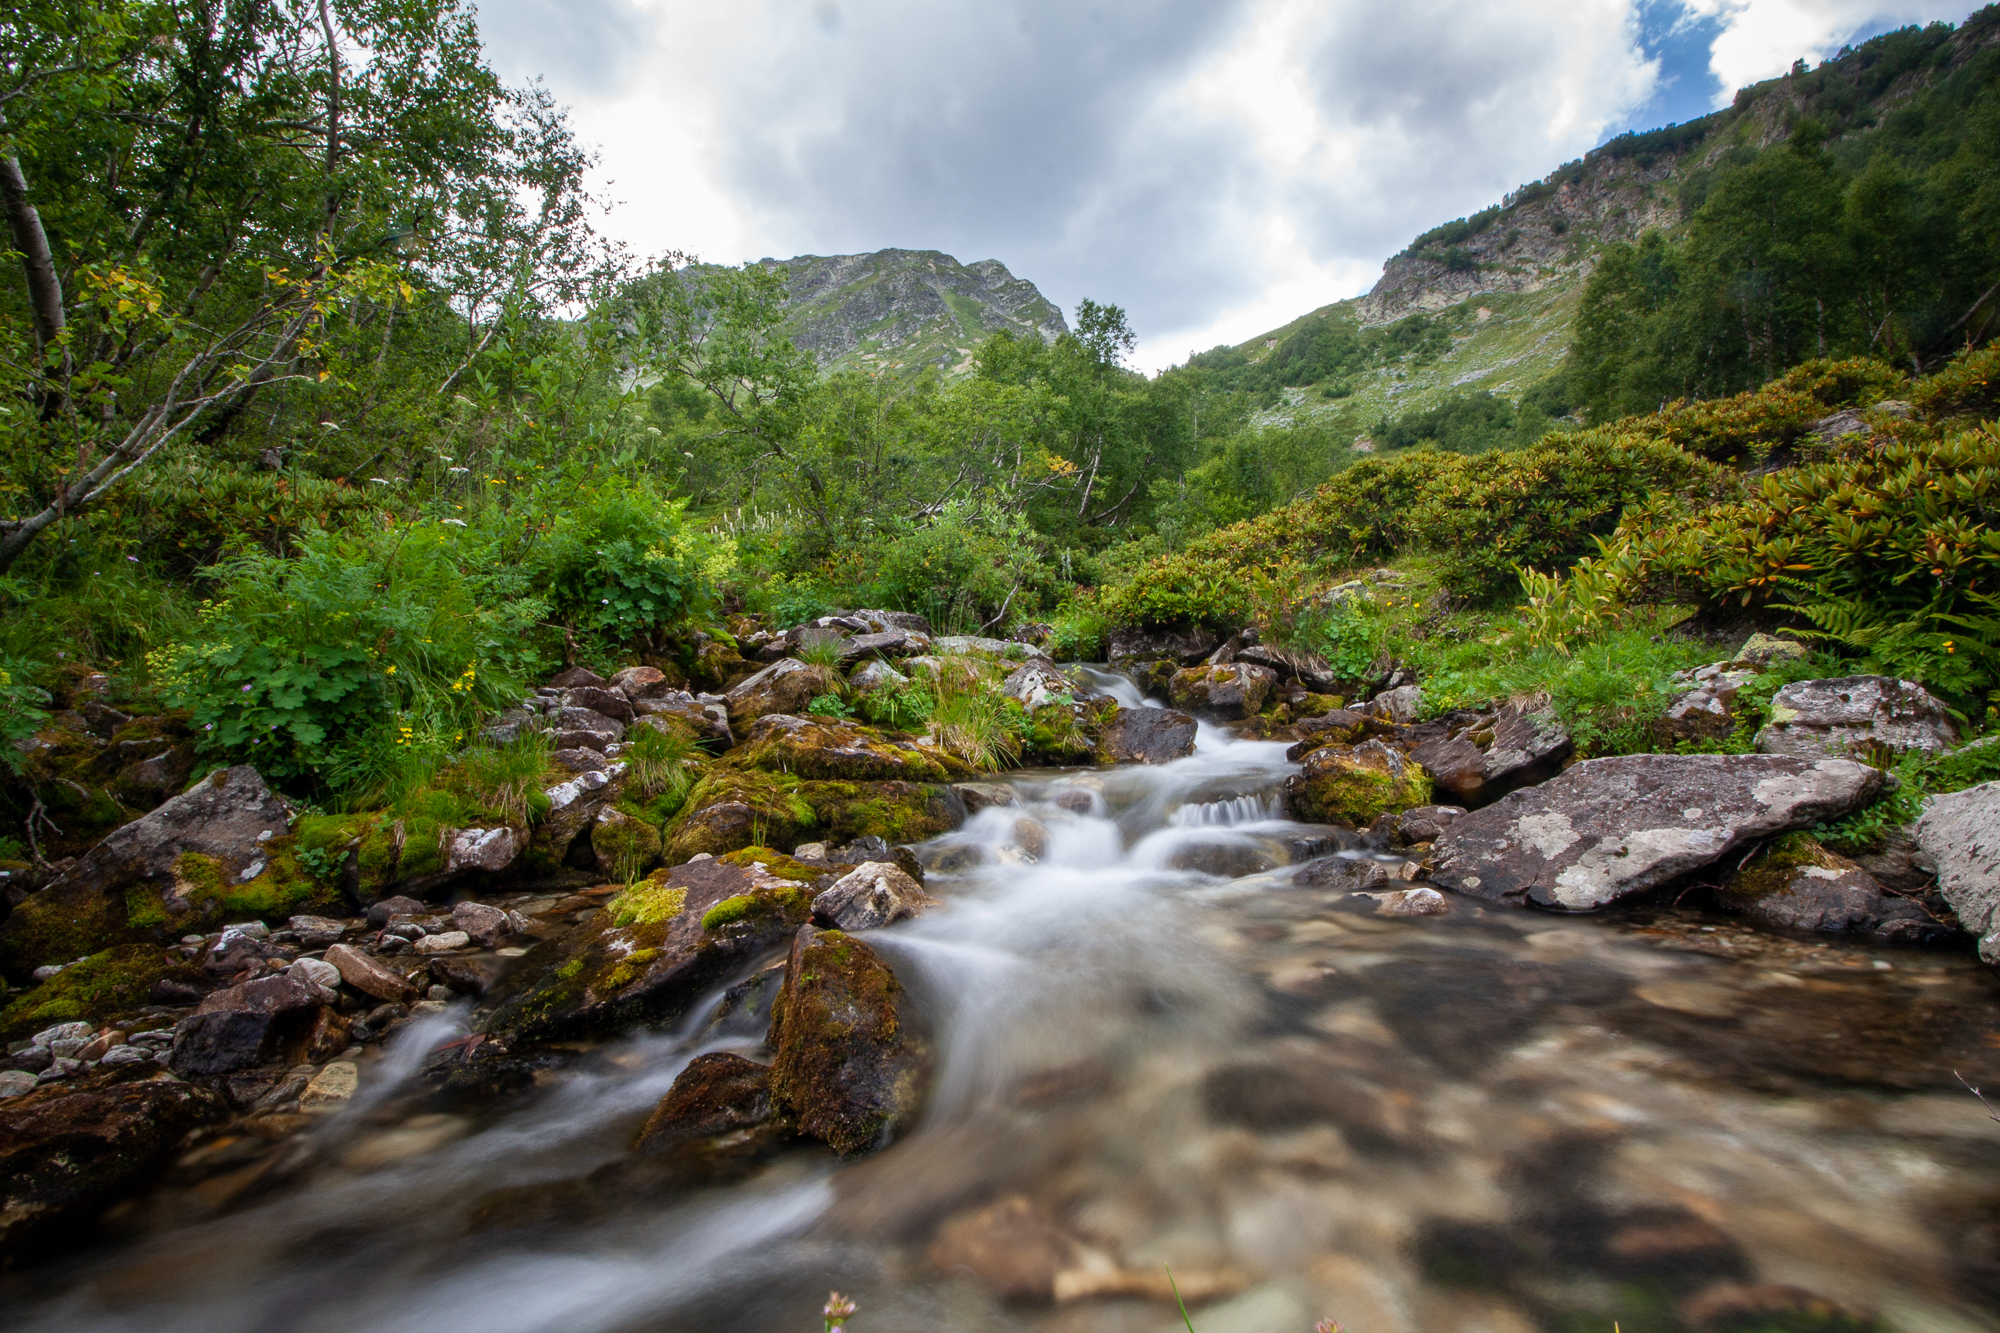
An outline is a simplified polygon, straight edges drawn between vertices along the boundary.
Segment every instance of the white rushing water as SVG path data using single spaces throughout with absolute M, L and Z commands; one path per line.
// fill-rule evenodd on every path
M 1327 1315 L 1358 1333 L 1513 1332 L 1583 1323 L 1645 1332 L 1699 1327 L 1718 1282 L 1790 1286 L 1926 1333 L 2000 1327 L 1980 1304 L 1978 1258 L 1937 1219 L 1999 1215 L 2000 1141 L 1943 1072 L 2000 1034 L 1992 981 L 1957 957 L 1896 953 L 1748 937 L 1691 916 L 1592 922 L 1455 905 L 1451 916 L 1405 922 L 1289 878 L 1311 856 L 1372 854 L 1360 836 L 1280 818 L 1285 744 L 1239 741 L 1204 723 L 1191 758 L 1154 767 L 1015 775 L 1019 805 L 989 809 L 922 850 L 944 908 L 868 937 L 902 977 L 938 1057 L 923 1123 L 881 1154 L 848 1164 L 804 1148 L 729 1187 L 644 1195 L 623 1187 L 634 1129 L 690 1059 L 708 1049 L 757 1052 L 755 1035 L 717 1033 L 699 1016 L 675 1034 L 638 1034 L 592 1051 L 535 1094 L 490 1114 L 426 1109 L 396 1088 L 450 1021 L 371 1066 L 368 1100 L 309 1132 L 310 1159 L 251 1188 L 184 1171 L 132 1223 L 132 1241 L 11 1282 L 16 1327 L 79 1333 L 602 1333 L 630 1329 L 809 1329 L 830 1286 L 861 1300 L 852 1329 L 1166 1330 L 1180 1325 L 1159 1284 L 1164 1264 L 1195 1294 L 1200 1333 L 1302 1333 Z M 988 1245 L 1032 1279 L 1025 1304 L 996 1299 L 993 1273 L 955 1271 L 967 1235 L 997 1206 L 1036 1220 Z M 1929 1037 L 1826 1041 L 1847 1018 L 1892 1029 L 1899 1014 Z M 1143 702 L 1123 677 L 1095 674 L 1130 707 Z

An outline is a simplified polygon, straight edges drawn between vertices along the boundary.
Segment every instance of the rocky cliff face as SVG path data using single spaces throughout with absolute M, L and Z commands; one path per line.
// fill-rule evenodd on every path
M 791 309 L 785 328 L 796 344 L 814 354 L 822 370 L 853 368 L 907 374 L 931 365 L 952 374 L 969 370 L 971 354 L 980 342 L 1001 330 L 1051 341 L 1068 330 L 1062 312 L 1029 281 L 1015 277 L 997 259 L 964 264 L 941 252 L 887 249 L 870 254 L 800 257 L 762 262 L 785 270 Z

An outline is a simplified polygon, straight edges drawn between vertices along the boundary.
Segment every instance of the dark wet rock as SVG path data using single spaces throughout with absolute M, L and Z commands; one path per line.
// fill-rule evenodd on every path
M 1965 930 L 1977 939 L 1979 955 L 1988 964 L 2000 965 L 2000 781 L 1933 797 L 1913 829 L 1917 845 L 1936 867 L 1938 887 Z
M 773 1010 L 784 983 L 785 965 L 781 962 L 754 973 L 751 977 L 726 989 L 711 1016 L 706 1032 L 708 1036 L 732 1036 L 761 1039 L 770 1029 Z
M 1194 871 L 1227 879 L 1233 879 L 1274 869 L 1281 861 L 1273 848 L 1261 842 L 1220 834 L 1212 838 L 1194 838 L 1175 848 L 1166 861 L 1171 869 Z
M 90 1225 L 107 1204 L 144 1186 L 169 1162 L 186 1133 L 224 1118 L 230 1110 L 222 1098 L 206 1089 L 164 1076 L 125 1080 L 118 1076 L 101 1076 L 91 1085 L 74 1089 L 53 1085 L 0 1103 L 0 1253 L 14 1253 L 61 1241 Z
M 844 933 L 805 926 L 797 930 L 767 1044 L 777 1052 L 771 1083 L 774 1098 L 802 1130 L 846 1156 L 884 1145 L 895 1131 L 907 1127 L 918 1113 L 933 1059 L 928 1044 L 909 1028 L 900 1012 L 902 986 L 866 943 Z
M 1758 840 L 1837 818 L 1877 795 L 1884 781 L 1881 772 L 1849 760 L 1767 755 L 1674 755 L 1646 754 L 1585 761 L 1536 787 L 1526 788 L 1457 820 L 1435 843 L 1430 878 L 1446 889 L 1487 899 L 1520 901 L 1567 910 L 1589 911 L 1695 872 Z
M 1080 1247 L 1048 1210 L 1017 1194 L 955 1215 L 942 1224 L 927 1251 L 928 1262 L 945 1273 L 967 1273 L 981 1282 L 1001 1301 L 1013 1303 L 1046 1303 L 1054 1300 L 1057 1277 L 1077 1265 Z
M 813 869 L 768 851 L 761 862 L 749 853 L 690 863 L 657 872 L 625 890 L 576 932 L 536 946 L 519 964 L 524 988 L 501 1005 L 489 1030 L 529 1039 L 622 1030 L 636 1023 L 677 1021 L 701 993 L 789 937 L 810 918 Z
M 268 789 L 254 767 L 242 765 L 219 771 L 145 815 L 116 829 L 41 890 L 17 907 L 0 926 L 0 961 L 11 971 L 26 972 L 47 963 L 67 961 L 148 932 L 178 934 L 174 923 L 194 919 L 226 886 L 250 882 L 267 868 L 266 844 L 287 831 L 291 815 L 289 804 Z M 132 889 L 148 893 L 158 900 L 159 923 L 136 923 L 131 918 Z
M 452 920 L 457 929 L 465 932 L 472 940 L 483 948 L 497 948 L 508 942 L 515 933 L 512 920 L 504 910 L 472 901 L 462 901 L 452 906 Z
M 1134 763 L 1157 764 L 1183 758 L 1193 753 L 1197 729 L 1195 719 L 1187 714 L 1171 709 L 1120 707 L 1105 723 L 1098 742 L 1100 759 L 1105 763 L 1122 764 Z
M 610 683 L 586 667 L 577 666 L 568 669 L 554 677 L 548 683 L 549 688 L 561 690 L 585 687 L 602 687 Z
M 1942 898 L 1937 892 L 1935 865 L 1919 846 L 1910 828 L 1895 828 L 1886 832 L 1878 846 L 1871 850 L 1853 854 L 1852 859 L 1875 878 L 1888 893 L 1910 898 Z
M 437 984 L 446 986 L 457 994 L 483 997 L 498 986 L 511 969 L 512 960 L 488 954 L 432 956 L 427 963 L 429 976 Z
M 1852 861 L 1829 851 L 1803 832 L 1784 836 L 1739 869 L 1716 895 L 1717 906 L 1764 926 L 1789 930 L 1856 935 L 1896 943 L 1939 943 L 1956 935 L 1958 930 L 1935 919 L 1916 902 L 1887 894 L 1873 876 Z
M 1018 794 L 1012 786 L 1004 783 L 969 782 L 953 784 L 953 789 L 960 797 L 969 815 L 990 807 L 1009 807 L 1018 804 Z
M 1851 754 L 1868 760 L 1914 749 L 1936 754 L 1957 744 L 1957 733 L 1944 704 L 1913 682 L 1878 676 L 1855 676 L 1846 678 L 1792 682 L 1779 689 L 1771 703 L 1769 724 L 1757 733 L 1757 748 L 1761 753 L 1806 756 Z
M 319 988 L 288 975 L 260 978 L 210 994 L 200 1003 L 195 1013 L 176 1026 L 170 1068 L 181 1077 L 214 1076 L 264 1062 L 308 1032 L 325 998 Z
M 266 934 L 252 933 L 233 926 L 225 929 L 215 943 L 202 952 L 200 966 L 212 978 L 232 977 L 261 962 L 289 960 L 290 952 L 286 947 L 272 942 Z
M 1512 790 L 1553 776 L 1573 748 L 1570 735 L 1549 707 L 1509 703 L 1492 716 L 1456 727 L 1445 736 L 1416 745 L 1409 754 L 1431 774 L 1438 788 L 1469 805 L 1485 804 Z
M 1293 874 L 1293 883 L 1348 892 L 1386 888 L 1408 878 L 1417 869 L 1412 862 L 1384 861 L 1372 856 L 1328 855 L 1306 863 Z
M 1366 740 L 1355 746 L 1326 745 L 1305 756 L 1301 772 L 1290 777 L 1285 782 L 1286 802 L 1294 818 L 1305 822 L 1364 827 L 1382 814 L 1428 804 L 1432 794 L 1431 779 L 1421 766 L 1379 740 Z
M 1471 954 L 1431 959 L 1409 959 L 1371 973 L 1370 982 L 1377 998 L 1376 1011 L 1404 1044 L 1453 1074 L 1469 1075 L 1506 1056 L 1511 1049 L 1528 1038 L 1556 1008 L 1570 1006 L 1593 1008 L 1616 1002 L 1627 993 L 1627 982 L 1615 973 L 1576 960 L 1556 966 Z
M 771 1090 L 772 1070 L 733 1053 L 711 1053 L 696 1057 L 677 1077 L 640 1132 L 634 1148 L 644 1156 L 665 1159 L 676 1175 L 688 1181 L 714 1182 L 737 1175 L 797 1138 L 795 1129 L 774 1102 Z
M 811 906 L 815 920 L 848 932 L 880 928 L 918 915 L 940 903 L 901 868 L 893 863 L 871 862 L 861 864 L 815 895 Z
M 343 944 L 335 944 L 325 951 L 324 960 L 338 970 L 344 983 L 357 991 L 380 1000 L 400 1003 L 414 1000 L 417 988 L 404 974 L 391 968 L 362 950 Z
M 1747 1276 L 1750 1266 L 1737 1243 L 1717 1226 L 1682 1206 L 1653 1203 L 1614 1211 L 1588 1206 L 1566 1209 L 1534 1219 L 1554 1260 L 1559 1264 L 1629 1282 L 1653 1282 L 1684 1293 L 1723 1278 Z
M 630 700 L 624 692 L 607 686 L 601 687 L 583 686 L 566 691 L 566 707 L 586 710 L 602 717 L 623 723 L 632 721 L 634 714 Z
M 782 658 L 759 671 L 728 691 L 726 698 L 730 717 L 740 725 L 770 714 L 804 714 L 812 699 L 820 695 L 838 692 L 842 677 L 829 668 L 811 666 L 792 658 Z
M 1171 699 L 1176 708 L 1225 720 L 1249 718 L 1260 712 L 1276 687 L 1277 675 L 1269 668 L 1250 663 L 1233 663 L 1228 665 L 1188 668 L 1175 673 L 1171 686 Z
M 396 916 L 422 915 L 430 910 L 427 905 L 406 895 L 395 895 L 372 904 L 366 914 L 367 925 L 379 929 L 385 927 Z
M 1395 829 L 1398 840 L 1404 844 L 1433 843 L 1461 817 L 1468 812 L 1463 807 L 1447 805 L 1428 805 L 1405 810 L 1398 817 Z
M 287 920 L 287 927 L 298 939 L 300 944 L 308 948 L 316 948 L 337 941 L 345 931 L 345 924 L 342 920 L 316 915 L 295 915 Z
M 1171 660 L 1181 664 L 1192 664 L 1208 656 L 1223 639 L 1223 635 L 1199 627 L 1179 628 L 1148 628 L 1128 627 L 1111 630 L 1108 642 L 1108 660 L 1114 666 L 1125 666 L 1135 662 Z
M 1357 1151 L 1373 1156 L 1404 1155 L 1422 1146 L 1418 1101 L 1406 1090 L 1384 1085 L 1361 1072 L 1337 1068 L 1308 1057 L 1284 1063 L 1254 1061 L 1218 1067 L 1203 1080 L 1202 1093 L 1208 1116 L 1219 1124 L 1234 1125 L 1262 1132 L 1282 1132 L 1316 1124 L 1335 1124 Z

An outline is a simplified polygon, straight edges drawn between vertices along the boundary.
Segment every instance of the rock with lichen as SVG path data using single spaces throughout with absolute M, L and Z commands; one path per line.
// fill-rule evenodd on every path
M 1378 816 L 1430 803 L 1432 792 L 1431 779 L 1421 765 L 1379 740 L 1366 740 L 1355 746 L 1327 745 L 1306 755 L 1300 772 L 1287 779 L 1285 789 L 1287 804 L 1294 817 L 1304 822 L 1337 824 L 1358 828 L 1372 823 Z

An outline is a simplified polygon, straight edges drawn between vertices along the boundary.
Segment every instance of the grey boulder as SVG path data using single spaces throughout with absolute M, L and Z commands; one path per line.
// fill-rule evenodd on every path
M 1766 927 L 1820 933 L 1851 934 L 1892 943 L 1928 943 L 1944 941 L 1955 933 L 1912 900 L 1887 893 L 1867 869 L 1824 848 L 1806 834 L 1792 834 L 1740 869 L 1717 894 L 1717 906 Z
M 814 918 L 829 922 L 845 932 L 879 928 L 920 914 L 939 903 L 897 864 L 865 861 L 815 896 L 812 903 Z
M 1106 722 L 1099 740 L 1100 755 L 1106 762 L 1156 764 L 1183 758 L 1194 752 L 1198 724 L 1190 715 L 1169 708 L 1121 708 Z
M 1943 703 L 1914 683 L 1875 675 L 1793 682 L 1780 689 L 1772 700 L 1769 724 L 1757 733 L 1756 746 L 1761 753 L 1799 755 L 1892 753 L 1915 750 L 1937 753 L 1957 744 L 1957 734 Z
M 1524 902 L 1560 910 L 1588 911 L 1668 883 L 1760 840 L 1839 817 L 1877 795 L 1885 780 L 1878 770 L 1849 760 L 1770 755 L 1678 755 L 1646 754 L 1591 760 L 1456 820 L 1434 843 L 1431 879 L 1446 889 L 1490 900 Z
M 1921 851 L 1936 864 L 1939 889 L 1966 931 L 1977 939 L 1979 956 L 1989 964 L 2000 966 L 2000 782 L 1993 782 L 1932 798 L 1913 830 Z

